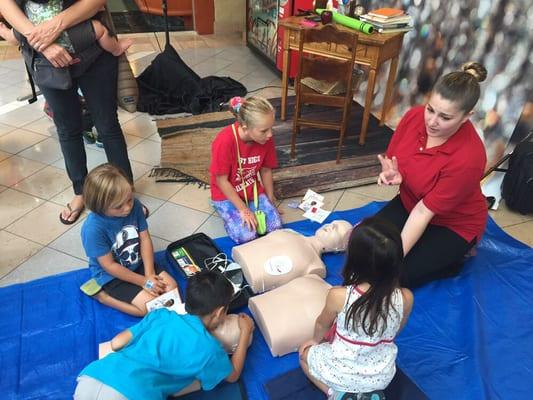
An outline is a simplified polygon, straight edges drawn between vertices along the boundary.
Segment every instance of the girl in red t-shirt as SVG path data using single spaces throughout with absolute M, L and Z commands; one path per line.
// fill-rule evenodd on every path
M 400 228 L 405 256 L 405 269 L 403 285 L 410 287 L 419 286 L 429 281 L 456 275 L 461 269 L 465 257 L 482 236 L 488 216 L 486 201 L 481 191 L 480 183 L 486 164 L 485 148 L 478 134 L 469 119 L 480 95 L 480 84 L 488 76 L 485 67 L 475 61 L 462 65 L 462 70 L 446 74 L 437 81 L 426 105 L 414 107 L 405 114 L 395 131 L 385 155 L 379 156 L 382 167 L 377 183 L 384 185 L 399 185 L 399 194 L 380 211 L 379 215 L 393 222 Z
M 274 109 L 268 100 L 258 97 L 251 97 L 246 100 L 238 98 L 231 99 L 237 119 L 235 123 L 223 129 L 217 136 L 212 144 L 210 172 L 211 196 L 213 206 L 223 220 L 228 235 L 237 243 L 243 243 L 257 238 L 258 222 L 254 213 L 259 208 L 266 216 L 266 233 L 280 228 L 282 224 L 280 216 L 275 206 L 272 169 L 278 166 L 272 130 L 275 116 Z M 254 201 L 257 197 L 257 207 Z

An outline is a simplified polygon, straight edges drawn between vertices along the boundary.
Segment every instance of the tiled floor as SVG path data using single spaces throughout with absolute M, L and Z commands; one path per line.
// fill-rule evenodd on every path
M 53 124 L 42 112 L 43 99 L 32 105 L 15 101 L 17 97 L 28 94 L 29 90 L 22 61 L 16 49 L 2 42 L 0 46 L 0 287 L 87 266 L 80 240 L 80 228 L 85 215 L 73 226 L 62 225 L 57 218 L 61 209 L 71 198 L 72 194 Z M 169 242 L 197 231 L 202 231 L 213 237 L 226 235 L 221 222 L 209 204 L 209 191 L 194 186 L 175 183 L 156 183 L 148 175 L 152 167 L 159 162 L 160 142 L 154 122 L 147 114 L 119 112 L 119 117 L 125 134 L 134 173 L 136 190 L 141 201 L 151 209 L 151 215 L 148 221 L 156 250 L 164 249 Z M 270 85 L 280 86 L 280 78 L 244 46 L 239 37 L 198 36 L 192 32 L 172 34 L 172 43 L 189 66 L 202 76 L 212 75 L 229 76 L 241 82 L 251 91 Z M 373 185 L 326 193 L 326 208 L 340 210 L 362 206 L 372 200 L 386 200 L 394 196 L 394 190 Z M 127 53 L 136 74 L 140 73 L 149 63 L 163 44 L 163 34 L 136 34 L 131 36 L 135 42 Z M 490 213 L 506 231 L 523 242 L 533 245 L 533 216 L 524 216 L 508 211 L 503 204 L 500 211 Z M 93 145 L 87 145 L 88 167 L 93 167 L 106 161 L 104 152 Z M 285 223 L 301 219 L 301 213 L 287 207 L 289 198 L 281 203 Z M 281 91 L 276 88 L 267 88 L 257 92 L 266 97 L 278 97 Z

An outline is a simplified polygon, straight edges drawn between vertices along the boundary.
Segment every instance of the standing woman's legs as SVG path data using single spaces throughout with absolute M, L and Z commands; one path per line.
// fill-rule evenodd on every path
M 87 106 L 91 114 L 93 121 L 104 147 L 108 161 L 112 164 L 124 171 L 133 184 L 133 177 L 130 163 L 128 157 L 127 148 L 123 133 L 121 129 L 117 114 L 117 88 L 118 62 L 117 58 L 107 52 L 103 52 L 91 66 L 79 79 L 79 85 L 85 97 Z
M 57 131 L 60 145 L 64 160 L 67 173 L 72 183 L 75 196 L 70 204 L 71 210 L 80 210 L 83 206 L 82 191 L 85 178 L 87 174 L 86 160 L 86 156 L 82 133 L 82 111 L 75 84 L 72 89 L 64 90 L 53 89 L 41 87 L 43 95 L 53 111 L 53 118 Z M 79 215 L 65 208 L 62 213 L 63 220 L 75 220 Z

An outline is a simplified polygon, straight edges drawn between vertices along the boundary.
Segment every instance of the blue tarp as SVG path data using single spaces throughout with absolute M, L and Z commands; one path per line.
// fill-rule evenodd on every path
M 533 250 L 505 234 L 491 219 L 476 257 L 469 260 L 458 277 L 429 284 L 415 291 L 415 305 L 409 323 L 399 337 L 399 367 L 432 399 L 529 399 L 533 390 Z M 81 293 L 79 287 L 89 276 L 88 270 L 80 270 L 0 289 L 0 391 L 2 399 L 71 399 L 77 374 L 85 365 L 96 358 L 98 343 L 111 339 L 115 334 L 133 324 L 137 319 L 105 307 Z M 276 359 L 272 357 L 260 332 L 256 329 L 243 374 L 243 378 L 249 398 L 253 400 L 267 399 L 262 384 L 274 377 L 298 366 L 296 353 Z M 383 204 L 372 203 L 359 209 L 333 213 L 327 220 L 345 219 L 353 223 L 376 212 Z M 330 284 L 339 284 L 343 255 L 324 255 Z M 308 221 L 299 221 L 288 226 L 306 235 L 312 235 L 319 225 Z M 227 237 L 216 240 L 221 249 L 229 253 L 233 243 Z M 156 254 L 156 261 L 163 265 L 169 265 L 164 252 Z M 183 283 L 181 276 L 176 273 L 176 277 Z

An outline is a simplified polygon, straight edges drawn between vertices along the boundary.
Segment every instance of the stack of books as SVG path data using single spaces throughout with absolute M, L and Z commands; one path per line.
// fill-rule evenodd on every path
M 365 22 L 372 24 L 377 32 L 382 33 L 387 33 L 406 32 L 412 30 L 412 18 L 401 9 L 391 8 L 381 8 L 360 16 L 360 19 Z

